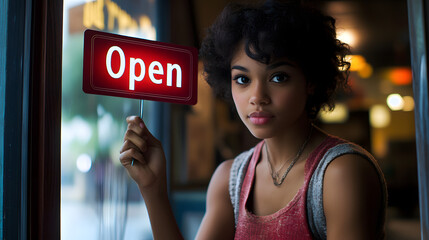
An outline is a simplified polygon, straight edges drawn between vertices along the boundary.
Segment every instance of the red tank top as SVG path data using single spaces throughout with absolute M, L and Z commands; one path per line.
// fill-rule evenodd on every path
M 303 186 L 300 188 L 294 197 L 285 207 L 270 215 L 262 216 L 258 216 L 252 213 L 245 207 L 247 202 L 254 179 L 256 165 L 260 158 L 260 154 L 264 141 L 260 142 L 255 148 L 252 158 L 250 161 L 243 183 L 240 195 L 239 210 L 239 216 L 235 234 L 235 239 L 242 239 L 246 240 L 253 239 L 268 239 L 272 240 L 281 239 L 295 239 L 299 240 L 312 239 L 312 235 L 308 224 L 306 210 L 306 197 L 309 184 L 311 177 L 319 162 L 328 149 L 342 142 L 340 139 L 328 136 L 309 156 L 305 164 L 305 178 Z

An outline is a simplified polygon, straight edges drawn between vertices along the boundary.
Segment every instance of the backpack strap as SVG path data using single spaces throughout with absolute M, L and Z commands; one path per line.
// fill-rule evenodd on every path
M 230 170 L 229 187 L 229 191 L 232 204 L 234 210 L 235 224 L 236 226 L 238 222 L 239 206 L 241 189 L 247 169 L 248 165 L 253 154 L 254 148 L 249 150 L 242 153 L 235 158 L 232 165 Z

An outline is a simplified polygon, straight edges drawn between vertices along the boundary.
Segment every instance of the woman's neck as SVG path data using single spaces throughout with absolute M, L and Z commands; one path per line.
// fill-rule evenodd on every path
M 269 156 L 271 163 L 276 170 L 286 162 L 290 162 L 296 157 L 297 153 L 311 141 L 311 136 L 312 128 L 310 121 L 302 121 L 295 125 L 288 128 L 284 130 L 282 134 L 273 138 L 265 139 L 267 153 Z

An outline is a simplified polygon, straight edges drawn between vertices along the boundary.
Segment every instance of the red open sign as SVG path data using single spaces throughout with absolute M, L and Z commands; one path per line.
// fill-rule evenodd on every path
M 86 30 L 84 34 L 83 88 L 83 92 L 94 94 L 159 101 L 184 104 L 195 104 L 197 101 L 197 86 L 198 54 L 195 48 L 135 38 L 91 30 Z

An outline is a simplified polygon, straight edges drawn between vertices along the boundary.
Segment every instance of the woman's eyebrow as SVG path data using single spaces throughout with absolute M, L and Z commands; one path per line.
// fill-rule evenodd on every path
M 295 67 L 292 63 L 285 61 L 279 61 L 281 62 L 277 62 L 267 66 L 267 70 L 271 70 L 281 66 L 285 65 L 293 67 Z
M 235 65 L 231 67 L 231 70 L 234 69 L 240 70 L 245 72 L 249 72 L 250 71 L 246 68 L 238 65 Z

